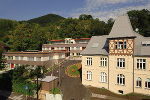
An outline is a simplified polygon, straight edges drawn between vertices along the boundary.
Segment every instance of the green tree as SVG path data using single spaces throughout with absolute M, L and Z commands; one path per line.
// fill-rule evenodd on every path
M 19 25 L 11 32 L 10 39 L 11 48 L 13 51 L 17 51 L 32 50 L 41 50 L 41 48 L 42 44 L 46 43 L 47 39 L 45 34 L 45 30 L 44 32 L 38 24 L 36 24 L 23 23 Z
M 6 67 L 5 62 L 6 64 L 6 60 L 3 54 L 4 49 L 2 48 L 0 48 L 0 70 L 4 69 Z
M 92 15 L 82 14 L 79 16 L 80 21 L 81 20 L 86 20 L 93 19 Z
M 132 26 L 134 30 L 137 28 L 139 29 L 139 33 L 144 36 L 150 36 L 150 11 L 149 11 L 145 9 L 141 10 L 133 10 L 128 12 L 129 17 L 131 21 Z

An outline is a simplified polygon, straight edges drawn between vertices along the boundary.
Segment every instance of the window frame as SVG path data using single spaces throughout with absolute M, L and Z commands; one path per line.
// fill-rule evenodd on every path
M 92 57 L 87 57 L 86 60 L 86 66 L 91 66 L 92 64 Z
M 141 88 L 142 88 L 142 80 L 139 76 L 137 79 L 136 77 L 136 87 Z
M 107 58 L 105 57 L 100 57 L 100 66 L 105 67 L 107 66 Z
M 24 56 L 20 56 L 20 60 L 24 60 Z
M 125 68 L 125 58 L 117 58 L 117 67 L 120 68 Z
M 145 87 L 146 89 L 150 89 L 150 78 L 147 78 L 145 81 Z
M 123 41 L 118 41 L 118 49 L 123 49 L 124 48 L 124 44 Z
M 146 68 L 146 59 L 137 59 L 136 61 L 137 61 L 136 65 L 137 64 L 136 68 L 140 70 L 145 70 Z M 145 62 L 143 61 L 145 60 Z
M 117 77 L 117 84 L 120 85 L 125 85 L 125 76 L 122 74 L 118 74 Z
M 36 61 L 41 61 L 41 57 L 36 57 Z
M 15 56 L 15 60 L 19 60 L 19 56 Z
M 100 82 L 105 83 L 107 82 L 107 74 L 105 72 L 101 72 L 100 75 Z
M 92 72 L 90 71 L 86 71 L 86 80 L 91 81 L 92 79 Z

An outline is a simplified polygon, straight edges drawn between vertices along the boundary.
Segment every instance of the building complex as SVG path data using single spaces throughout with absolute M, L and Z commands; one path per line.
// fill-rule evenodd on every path
M 82 84 L 86 85 L 87 86 L 92 86 L 101 88 L 105 88 L 113 92 L 121 94 L 126 94 L 134 92 L 136 93 L 149 94 L 150 96 L 150 37 L 144 37 L 138 34 L 138 32 L 133 31 L 128 15 L 122 15 L 124 16 L 119 16 L 115 21 L 111 31 L 109 35 L 97 36 L 93 36 L 89 42 L 86 48 L 82 51 L 81 56 L 82 54 Z
M 74 56 L 79 56 L 80 58 L 80 53 L 84 50 L 87 44 L 90 39 L 91 38 L 85 38 L 77 39 L 67 38 L 63 40 L 52 40 L 51 39 L 50 44 L 43 44 L 42 49 L 42 51 L 34 50 L 25 51 L 17 52 L 8 52 L 4 53 L 6 59 L 7 59 L 6 63 L 9 69 L 13 69 L 15 67 L 22 65 L 26 65 L 35 66 L 39 65 L 42 66 L 49 67 L 54 64 L 58 63 L 67 57 Z
M 24 52 L 8 52 L 4 54 L 6 59 L 8 60 L 6 61 L 8 69 L 12 69 L 19 66 L 24 65 L 29 65 L 33 67 L 36 66 L 42 66 L 49 67 L 54 64 L 56 64 L 63 60 L 65 57 L 64 52 L 60 51 L 62 52 L 58 51 L 49 52 L 37 51 L 28 51 Z
M 61 51 L 65 51 L 65 55 L 66 57 L 71 56 L 80 56 L 80 53 L 85 49 L 88 42 L 89 42 L 90 38 L 86 38 L 74 39 L 70 38 L 66 38 L 63 40 L 52 40 L 51 39 L 50 44 L 43 44 L 42 49 L 44 51 L 53 51 L 51 50 L 55 51 L 59 51 L 57 50 Z

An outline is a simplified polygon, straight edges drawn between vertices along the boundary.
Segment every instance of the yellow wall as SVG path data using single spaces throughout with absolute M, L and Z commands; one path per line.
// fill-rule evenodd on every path
M 150 78 L 150 58 L 148 57 L 134 57 L 134 64 L 133 61 L 133 56 L 121 55 L 109 55 L 109 78 L 108 75 L 108 58 L 107 56 L 103 56 L 99 55 L 100 56 L 82 56 L 82 84 L 87 85 L 88 85 L 101 88 L 103 87 L 110 90 L 111 91 L 117 93 L 119 93 L 118 90 L 122 90 L 123 92 L 123 94 L 125 94 L 133 92 L 133 85 L 134 87 L 134 92 L 139 93 L 146 94 L 150 94 L 150 89 L 145 89 L 145 80 L 148 78 Z M 146 59 L 146 70 L 140 70 L 136 68 L 137 64 L 136 60 L 138 59 Z M 117 82 L 117 75 L 119 74 L 123 74 L 125 77 L 125 85 L 118 85 Z M 125 58 L 125 68 L 118 68 L 117 65 L 117 58 Z M 107 82 L 105 83 L 101 83 L 100 80 L 100 72 L 105 72 L 107 75 Z M 107 66 L 105 67 L 101 67 L 100 64 L 100 57 L 107 57 Z M 136 78 L 138 78 L 139 76 L 142 80 L 142 88 L 137 88 L 136 85 Z M 91 71 L 92 73 L 92 80 L 90 81 L 86 80 L 86 71 Z M 87 66 L 86 63 L 86 58 L 88 57 L 92 57 L 92 66 Z M 134 65 L 134 86 L 133 83 L 133 63 Z M 108 84 L 108 77 L 109 79 L 109 87 Z
M 101 66 L 100 65 L 100 57 L 106 57 L 107 59 L 107 66 L 108 64 L 108 60 L 107 56 L 82 56 L 82 84 L 86 85 L 90 85 L 96 87 L 101 87 L 99 88 L 103 87 L 108 88 L 108 77 L 107 78 L 107 82 L 105 83 L 100 82 L 100 74 L 101 72 L 105 72 L 107 75 L 108 76 L 108 66 L 103 67 Z M 86 71 L 91 71 L 92 73 L 92 80 L 90 81 L 86 80 Z M 92 57 L 92 66 L 87 66 L 86 63 L 86 57 Z

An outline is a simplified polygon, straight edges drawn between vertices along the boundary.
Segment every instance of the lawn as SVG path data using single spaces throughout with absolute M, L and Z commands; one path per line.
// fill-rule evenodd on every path
M 112 92 L 106 89 L 102 88 L 88 87 L 89 90 L 94 93 L 99 94 L 110 96 L 115 97 L 127 99 L 132 100 L 145 100 L 143 99 L 147 100 L 150 100 L 150 96 L 147 96 L 142 94 L 132 93 L 124 95 L 120 95 Z M 92 98 L 91 100 L 98 100 L 93 98 Z M 102 98 L 102 100 L 103 100 L 103 99 Z M 105 100 L 105 99 L 104 98 L 104 100 Z
M 78 70 L 78 66 L 76 65 L 74 65 L 69 68 L 69 73 L 72 75 L 80 75 L 80 72 Z
M 80 77 L 80 74 L 81 64 L 79 63 L 77 64 L 72 65 L 67 68 L 67 72 L 69 76 L 78 77 Z

